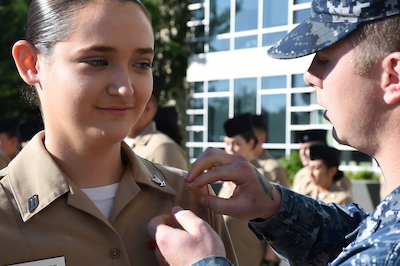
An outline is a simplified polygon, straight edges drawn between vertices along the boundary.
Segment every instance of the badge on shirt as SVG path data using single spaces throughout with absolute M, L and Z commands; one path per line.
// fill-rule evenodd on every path
M 65 261 L 65 257 L 63 256 L 61 257 L 59 257 L 47 259 L 33 261 L 29 262 L 15 264 L 9 265 L 6 266 L 66 266 Z

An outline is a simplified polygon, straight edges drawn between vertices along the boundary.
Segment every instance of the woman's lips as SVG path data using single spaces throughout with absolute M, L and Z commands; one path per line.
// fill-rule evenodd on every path
M 99 108 L 109 113 L 116 115 L 124 115 L 128 113 L 133 107 L 131 106 L 111 106 L 109 107 Z

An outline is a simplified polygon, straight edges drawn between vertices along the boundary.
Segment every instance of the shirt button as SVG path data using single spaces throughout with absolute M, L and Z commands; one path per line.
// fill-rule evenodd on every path
M 120 257 L 120 250 L 118 248 L 115 248 L 111 249 L 111 250 L 109 254 L 112 259 L 116 259 Z

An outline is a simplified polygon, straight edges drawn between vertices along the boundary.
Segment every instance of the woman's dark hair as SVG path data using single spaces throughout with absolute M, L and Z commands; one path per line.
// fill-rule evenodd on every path
M 328 169 L 334 167 L 338 168 L 340 164 L 340 151 L 332 147 L 330 147 L 326 145 L 314 145 L 310 147 L 310 160 L 322 160 L 325 165 Z M 341 179 L 344 175 L 342 171 L 338 170 L 338 172 L 334 175 L 333 180 L 334 181 Z
M 85 6 L 94 2 L 99 2 L 99 0 L 33 0 L 30 5 L 28 12 L 26 24 L 26 40 L 34 46 L 40 54 L 46 56 L 50 55 L 55 44 L 60 41 L 68 38 L 73 31 L 75 14 L 76 14 Z M 38 103 L 35 89 L 31 87 L 22 92 L 22 96 L 31 103 Z M 113 0 L 111 1 L 124 2 L 133 2 L 139 6 L 150 20 L 150 16 L 146 7 L 138 0 Z

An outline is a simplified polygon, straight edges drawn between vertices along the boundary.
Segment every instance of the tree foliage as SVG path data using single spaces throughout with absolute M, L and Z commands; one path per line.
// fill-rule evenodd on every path
M 14 43 L 19 39 L 23 39 L 25 35 L 25 20 L 30 0 L 2 0 L 0 6 L 0 87 L 0 117 L 15 115 L 18 115 L 22 118 L 29 118 L 37 115 L 39 111 L 23 101 L 19 94 L 19 88 L 23 86 L 27 86 L 21 79 L 17 71 L 11 55 L 11 49 Z

